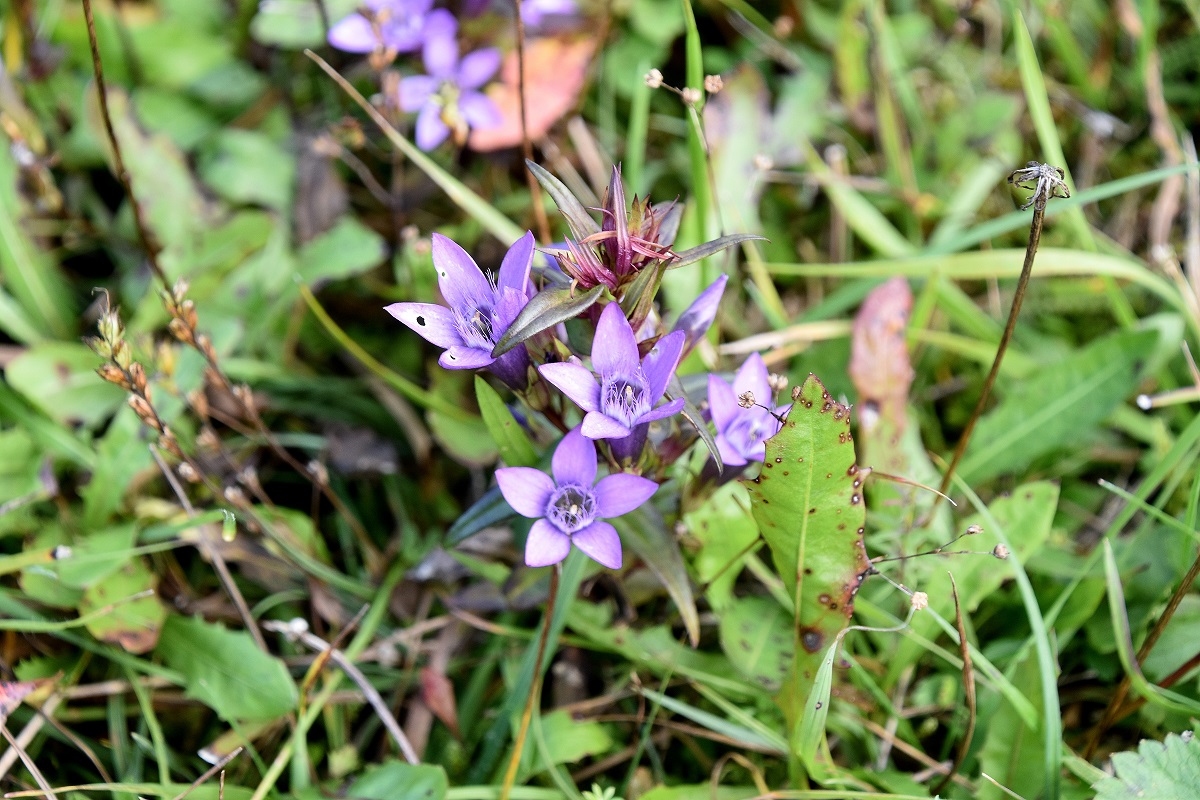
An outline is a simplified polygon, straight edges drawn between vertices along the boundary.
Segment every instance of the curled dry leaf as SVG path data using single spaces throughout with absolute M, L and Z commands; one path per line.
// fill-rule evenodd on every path
M 445 674 L 430 667 L 423 667 L 420 672 L 421 696 L 425 703 L 436 717 L 447 726 L 455 737 L 461 738 L 458 721 L 455 695 L 453 686 Z
M 535 141 L 545 136 L 553 125 L 574 107 L 585 82 L 587 71 L 596 48 L 596 39 L 588 36 L 572 35 L 539 38 L 528 42 L 525 49 L 526 83 L 526 112 L 530 139 Z M 518 146 L 522 141 L 517 55 L 515 51 L 508 54 L 503 64 L 499 81 L 488 89 L 487 94 L 501 111 L 502 121 L 498 127 L 471 131 L 469 145 L 471 149 L 485 152 Z
M 903 432 L 906 422 L 906 404 L 914 373 L 910 362 L 906 339 L 906 330 L 913 300 L 911 291 L 905 278 L 896 277 L 876 288 L 865 299 L 853 323 L 851 356 L 849 374 L 860 397 L 859 420 L 864 438 L 870 438 L 881 423 L 888 423 L 897 437 Z

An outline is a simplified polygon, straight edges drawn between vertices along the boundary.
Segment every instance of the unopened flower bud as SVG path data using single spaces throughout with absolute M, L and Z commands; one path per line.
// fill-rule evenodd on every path
M 741 408 L 746 409 L 752 408 L 755 404 L 755 398 L 753 392 L 747 390 L 738 396 L 738 404 Z
M 911 597 L 911 607 L 914 611 L 918 611 L 926 609 L 929 603 L 929 599 L 927 593 L 920 591 L 915 591 Z
M 660 88 L 663 84 L 663 76 L 660 70 L 655 68 L 646 73 L 644 77 L 645 84 L 652 89 Z
M 696 105 L 701 101 L 702 95 L 700 91 L 692 87 L 686 87 L 680 91 L 680 95 L 684 102 L 689 105 Z
M 1008 558 L 1010 554 L 1009 549 L 1003 544 L 997 544 L 991 553 L 997 558 L 1003 560 Z
M 719 92 L 723 89 L 724 85 L 722 77 L 718 74 L 713 74 L 705 77 L 704 82 L 705 91 L 711 94 L 715 94 Z
M 786 376 L 779 374 L 772 373 L 768 375 L 768 385 L 773 393 L 778 393 L 784 391 L 788 385 L 788 379 Z

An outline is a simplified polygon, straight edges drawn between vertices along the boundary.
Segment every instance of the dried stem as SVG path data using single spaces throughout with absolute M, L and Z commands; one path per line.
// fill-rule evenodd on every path
M 543 664 L 559 587 L 560 567 L 556 565 L 551 572 L 548 602 L 544 614 L 544 624 L 538 643 L 537 655 L 535 661 L 533 679 L 514 745 L 513 753 L 507 768 L 499 795 L 499 800 L 509 800 L 520 762 L 534 707 L 541 693 Z
M 969 752 L 976 725 L 977 715 L 975 678 L 969 643 L 956 583 L 952 574 L 950 574 L 953 595 L 956 611 L 956 626 L 959 636 L 960 652 L 963 664 L 964 693 L 968 715 L 967 728 L 959 742 L 954 761 L 949 772 L 930 790 L 937 796 L 953 778 L 957 775 Z

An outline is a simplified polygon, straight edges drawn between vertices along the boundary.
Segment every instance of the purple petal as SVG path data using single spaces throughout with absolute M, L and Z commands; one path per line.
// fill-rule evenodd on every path
M 771 406 L 770 399 L 772 395 L 768 379 L 768 371 L 760 353 L 753 353 L 746 360 L 736 373 L 733 385 L 733 392 L 738 396 L 747 391 L 752 392 L 756 403 L 766 406 Z
M 477 369 L 489 366 L 495 361 L 490 352 L 462 345 L 449 347 L 439 359 L 439 365 L 446 369 Z
M 511 388 L 517 391 L 524 391 L 529 385 L 528 369 L 531 364 L 526 347 L 522 344 L 503 354 L 489 365 L 489 370 Z
M 464 344 L 456 328 L 453 314 L 447 309 L 439 305 L 422 303 L 409 303 L 395 303 L 385 307 L 386 311 L 432 344 L 445 348 Z
M 368 20 L 360 14 L 355 13 L 342 19 L 330 28 L 327 39 L 330 45 L 342 51 L 354 53 L 371 53 L 380 45 L 380 41 Z
M 671 416 L 682 410 L 685 404 L 685 398 L 680 397 L 663 404 L 640 416 L 638 420 L 639 423 L 647 423 Z
M 723 433 L 718 433 L 716 437 L 716 442 L 721 459 L 724 465 L 729 466 L 741 466 L 746 464 L 747 460 L 740 451 L 736 449 Z
M 445 80 L 453 80 L 459 60 L 459 53 L 457 39 L 457 22 L 452 13 L 444 9 L 436 9 L 427 15 L 423 33 L 424 37 L 423 58 L 426 71 L 429 75 Z
M 448 304 L 461 315 L 469 317 L 482 306 L 490 308 L 496 299 L 491 286 L 473 259 L 461 246 L 442 234 L 434 233 L 432 237 L 432 258 L 437 274 L 439 287 Z
M 458 107 L 461 114 L 471 127 L 477 129 L 489 129 L 497 127 L 503 122 L 503 115 L 492 99 L 486 95 L 474 90 L 463 91 L 458 100 Z
M 525 553 L 525 563 L 531 567 L 540 567 L 552 565 L 561 562 L 569 553 L 572 538 L 560 531 L 546 519 L 538 519 L 532 526 L 527 539 Z
M 621 516 L 639 507 L 653 495 L 658 488 L 658 484 L 650 479 L 625 473 L 617 473 L 605 477 L 596 484 L 595 493 L 598 507 L 597 516 L 606 518 Z
M 711 373 L 708 377 L 708 398 L 710 415 L 718 431 L 722 431 L 730 424 L 737 413 L 742 410 L 738 405 L 733 390 L 724 379 Z
M 555 484 L 551 477 L 540 470 L 528 467 L 503 467 L 496 470 L 497 483 L 506 501 L 518 514 L 528 518 L 539 518 L 545 515 L 546 507 L 555 488 Z
M 686 335 L 680 331 L 675 331 L 660 339 L 646 356 L 642 363 L 643 370 L 649 382 L 650 394 L 650 402 L 654 403 L 664 394 L 666 387 L 679 363 Z
M 690 351 L 699 339 L 703 337 L 713 322 L 729 277 L 723 273 L 706 289 L 698 297 L 680 316 L 674 327 L 674 331 L 683 331 L 686 337 L 685 350 Z
M 588 488 L 594 484 L 597 470 L 597 457 L 594 443 L 586 437 L 576 428 L 567 433 L 556 448 L 552 458 L 552 473 L 556 485 L 577 484 Z
M 527 295 L 528 280 L 532 264 L 534 249 L 534 238 L 531 232 L 527 233 L 515 242 L 508 250 L 501 264 L 498 275 L 498 287 L 505 287 L 515 289 Z
M 610 302 L 603 311 L 597 324 L 591 356 L 593 367 L 603 376 L 616 374 L 631 375 L 640 367 L 637 343 L 630 325 L 618 303 Z
M 401 79 L 398 86 L 398 104 L 401 110 L 407 113 L 417 112 L 423 108 L 437 90 L 440 82 L 435 78 L 423 75 L 416 75 Z
M 457 82 L 462 89 L 478 89 L 494 76 L 500 67 L 501 59 L 500 51 L 495 48 L 484 48 L 472 52 L 463 57 L 458 67 Z
M 620 569 L 622 562 L 622 554 L 620 538 L 613 526 L 605 521 L 597 520 L 590 525 L 574 533 L 571 538 L 571 542 L 583 552 L 597 562 L 610 569 Z
M 580 429 L 583 435 L 590 439 L 614 439 L 623 438 L 631 434 L 631 430 L 619 422 L 597 411 L 589 411 L 585 416 Z
M 415 140 L 418 147 L 423 150 L 428 151 L 435 149 L 449 136 L 450 130 L 441 117 L 441 109 L 436 105 L 431 103 L 422 107 L 418 116 L 415 133 Z
M 565 394 L 583 410 L 589 412 L 595 412 L 599 409 L 600 387 L 592 373 L 578 364 L 562 362 L 545 364 L 539 367 L 539 372 L 553 385 Z

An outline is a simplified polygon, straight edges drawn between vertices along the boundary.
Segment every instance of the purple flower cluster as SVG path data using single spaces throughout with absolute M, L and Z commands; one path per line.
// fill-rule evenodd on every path
M 442 350 L 438 364 L 447 369 L 487 369 L 509 386 L 528 409 L 521 415 L 535 432 L 566 431 L 553 453 L 550 474 L 524 465 L 497 469 L 499 491 L 516 513 L 535 520 L 526 542 L 525 562 L 534 567 L 561 562 L 573 545 L 604 566 L 615 569 L 622 565 L 621 543 L 615 527 L 604 520 L 631 512 L 650 499 L 661 480 L 672 454 L 682 453 L 697 438 L 691 427 L 667 421 L 688 407 L 676 374 L 682 359 L 700 343 L 715 317 L 728 279 L 723 275 L 707 287 L 666 333 L 650 302 L 659 288 L 656 281 L 609 280 L 607 272 L 595 285 L 624 290 L 605 299 L 596 288 L 588 300 L 604 306 L 572 307 L 585 332 L 591 328 L 590 353 L 579 352 L 578 335 L 566 336 L 559 317 L 545 309 L 571 302 L 572 290 L 560 289 L 532 304 L 534 239 L 528 232 L 510 247 L 495 275 L 483 272 L 467 252 L 444 235 L 433 234 L 432 257 L 444 305 L 404 301 L 385 308 L 392 316 Z M 708 376 L 708 406 L 715 433 L 709 440 L 725 465 L 736 468 L 764 458 L 764 441 L 780 429 L 779 414 L 787 410 L 770 405 L 773 392 L 764 362 L 756 353 L 740 367 L 731 385 L 717 375 Z M 598 238 L 610 261 L 634 275 L 660 262 L 641 258 L 645 246 L 619 222 Z M 627 214 L 623 201 L 606 204 L 608 216 Z M 598 448 L 610 472 L 598 481 Z M 626 307 L 643 309 L 636 331 Z M 611 194 L 623 198 L 617 173 Z M 753 405 L 738 401 L 747 392 L 755 398 Z

